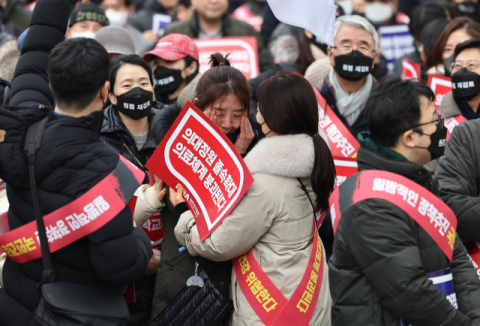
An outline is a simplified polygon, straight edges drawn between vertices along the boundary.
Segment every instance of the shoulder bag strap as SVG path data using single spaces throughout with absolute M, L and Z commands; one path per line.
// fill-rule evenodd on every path
M 306 194 L 311 205 L 313 210 L 314 220 L 316 225 L 315 211 L 315 208 L 313 203 L 310 197 L 305 185 L 303 183 L 300 178 L 297 178 L 300 184 L 302 189 L 305 193 Z
M 47 117 L 32 124 L 27 131 L 24 146 L 24 151 L 28 158 L 30 183 L 32 194 L 32 198 L 41 248 L 43 264 L 44 268 L 42 276 L 41 283 L 54 282 L 55 273 L 53 267 L 51 256 L 44 223 L 39 204 L 38 195 L 36 185 L 35 172 L 34 168 L 36 152 L 37 152 L 41 144 L 41 139 L 49 118 Z

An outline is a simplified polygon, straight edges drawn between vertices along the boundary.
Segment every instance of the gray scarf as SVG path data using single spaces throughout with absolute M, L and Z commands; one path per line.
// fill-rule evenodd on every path
M 360 89 L 356 92 L 349 95 L 342 89 L 337 80 L 334 70 L 329 71 L 329 80 L 334 89 L 334 93 L 336 100 L 336 104 L 339 111 L 346 120 L 349 125 L 353 125 L 363 110 L 365 106 L 367 100 L 370 95 L 373 83 L 372 75 L 371 77 L 370 73 L 366 78 L 363 84 Z

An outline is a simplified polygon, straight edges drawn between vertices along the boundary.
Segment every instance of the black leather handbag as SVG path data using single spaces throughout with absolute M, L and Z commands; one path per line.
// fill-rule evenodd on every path
M 232 300 L 222 295 L 199 264 L 196 262 L 194 275 L 189 278 L 186 285 L 169 305 L 158 315 L 149 322 L 149 326 L 188 326 L 201 325 L 210 326 L 220 325 L 226 321 L 233 309 L 233 304 Z
M 31 321 L 31 325 L 42 325 L 46 326 L 63 325 L 102 325 L 109 326 L 124 325 L 129 313 L 126 302 L 121 294 L 106 290 L 63 282 L 55 282 L 55 272 L 53 267 L 43 220 L 39 205 L 34 170 L 35 155 L 40 145 L 42 134 L 48 121 L 48 117 L 31 125 L 27 131 L 24 149 L 29 160 L 29 173 L 34 209 L 41 247 L 44 268 L 40 285 L 39 299 Z

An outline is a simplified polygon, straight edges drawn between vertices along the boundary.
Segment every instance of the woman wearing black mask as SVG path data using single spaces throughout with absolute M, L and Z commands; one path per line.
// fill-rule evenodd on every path
M 160 142 L 155 131 L 159 129 L 159 114 L 163 104 L 153 101 L 153 87 L 152 72 L 149 66 L 137 55 L 129 55 L 119 57 L 111 62 L 109 97 L 110 103 L 104 111 L 104 120 L 101 135 L 101 140 L 138 167 L 146 172 L 145 183 L 151 182 L 144 166 Z M 136 302 L 129 305 L 130 318 L 126 324 L 133 325 L 143 325 L 149 320 L 151 313 L 151 308 L 156 276 L 161 254 L 159 250 L 154 249 L 154 254 L 151 259 L 143 277 L 135 283 Z M 161 209 L 163 198 L 166 192 L 160 179 L 156 181 L 154 188 L 147 185 L 141 186 L 135 194 L 138 198 L 134 216 L 137 226 L 141 227 L 146 218 L 137 218 L 139 214 L 144 215 L 148 218 Z

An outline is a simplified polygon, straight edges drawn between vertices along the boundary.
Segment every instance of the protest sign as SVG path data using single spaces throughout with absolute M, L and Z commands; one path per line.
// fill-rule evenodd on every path
M 152 30 L 157 33 L 160 38 L 164 33 L 164 31 L 166 27 L 171 24 L 172 20 L 171 16 L 166 14 L 156 13 L 154 13 L 152 17 Z
M 218 52 L 224 55 L 229 54 L 229 58 L 231 66 L 241 71 L 245 76 L 249 80 L 258 76 L 259 74 L 259 63 L 257 45 L 257 39 L 251 35 L 247 37 L 226 37 L 211 39 L 194 39 L 199 51 L 199 58 L 200 72 L 203 73 L 210 68 L 210 58 L 211 54 Z
M 397 59 L 414 50 L 413 42 L 414 40 L 410 33 L 407 24 L 398 24 L 400 25 L 388 26 L 383 26 L 379 28 L 380 40 L 381 49 L 383 54 L 387 60 L 387 67 L 392 70 Z
M 443 76 L 439 75 L 430 74 L 428 79 L 428 83 L 429 87 L 434 91 L 435 97 L 433 104 L 434 104 L 435 108 L 439 108 L 443 99 L 446 94 L 452 90 L 451 81 L 450 77 Z
M 198 109 L 190 101 L 185 106 L 173 125 L 146 165 L 147 168 L 171 187 L 175 188 L 177 184 L 181 184 L 184 189 L 183 196 L 195 219 L 201 242 L 218 227 L 224 219 L 238 203 L 253 182 L 252 177 L 239 153 L 223 132 Z
M 402 78 L 405 79 L 420 79 L 421 77 L 421 68 L 420 64 L 414 62 L 404 57 L 402 63 Z
M 257 32 L 260 32 L 262 24 L 263 24 L 263 16 L 254 14 L 247 4 L 242 4 L 244 5 L 239 6 L 232 14 L 231 16 L 236 19 L 247 23 L 254 27 Z

